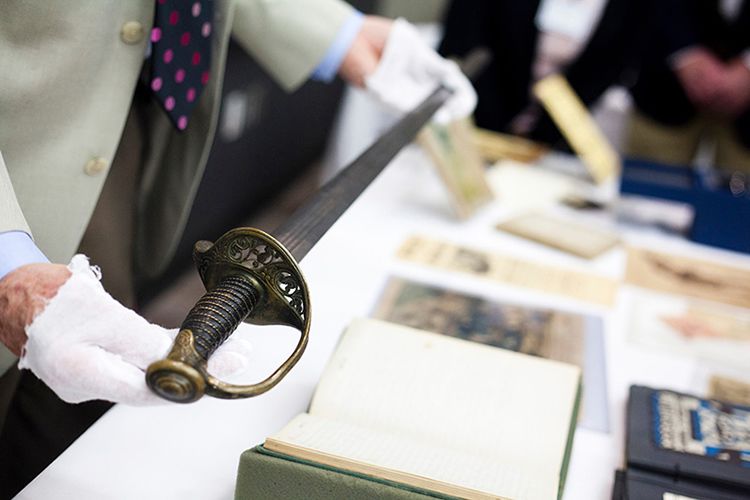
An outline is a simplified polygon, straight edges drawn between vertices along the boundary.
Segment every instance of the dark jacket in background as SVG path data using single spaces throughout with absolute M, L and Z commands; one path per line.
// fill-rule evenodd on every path
M 648 50 L 644 51 L 641 73 L 632 93 L 638 109 L 647 116 L 665 125 L 672 126 L 683 125 L 696 116 L 697 111 L 686 95 L 669 63 L 670 57 L 681 50 L 693 46 L 704 46 L 724 61 L 735 58 L 750 47 L 750 0 L 745 0 L 735 21 L 728 21 L 720 13 L 718 0 L 659 0 L 653 10 L 647 44 Z M 750 110 L 746 112 L 734 121 L 735 129 L 741 142 L 750 148 Z
M 443 55 L 462 57 L 475 47 L 484 46 L 492 52 L 493 60 L 475 83 L 479 99 L 475 119 L 480 127 L 507 133 L 511 121 L 532 102 L 529 94 L 539 32 L 534 22 L 541 0 L 454 0 L 446 12 L 444 37 L 439 50 Z M 638 46 L 641 40 L 648 2 L 644 0 L 610 0 L 584 49 L 562 72 L 586 105 L 591 106 L 611 85 L 632 83 L 639 53 Z M 561 136 L 545 112 L 529 135 L 534 139 L 553 144 L 561 142 Z

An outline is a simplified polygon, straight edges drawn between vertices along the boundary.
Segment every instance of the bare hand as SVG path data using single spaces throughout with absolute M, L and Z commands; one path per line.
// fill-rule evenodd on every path
M 722 62 L 708 50 L 701 48 L 696 48 L 689 51 L 678 59 L 675 71 L 677 77 L 691 102 L 699 108 L 710 108 L 718 95 L 720 84 L 724 77 L 725 68 Z
M 6 275 L 0 282 L 0 339 L 16 356 L 20 356 L 27 339 L 25 328 L 32 323 L 33 319 L 45 308 L 47 301 L 54 297 L 60 287 L 67 281 L 71 274 L 66 266 L 58 264 L 38 263 L 23 266 Z
M 363 88 L 366 77 L 374 72 L 380 60 L 387 39 L 393 24 L 392 20 L 376 16 L 366 16 L 362 27 L 344 58 L 339 69 L 340 76 L 353 85 Z
M 726 65 L 723 71 L 722 77 L 718 85 L 717 93 L 710 106 L 711 110 L 724 115 L 732 117 L 739 115 L 746 111 L 750 106 L 750 69 L 742 61 L 738 59 Z

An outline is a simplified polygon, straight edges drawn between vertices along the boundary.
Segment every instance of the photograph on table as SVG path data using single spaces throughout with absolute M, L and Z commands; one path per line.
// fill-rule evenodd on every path
M 392 277 L 388 282 L 373 312 L 373 318 L 497 347 L 533 356 L 574 364 L 582 369 L 584 393 L 579 422 L 584 428 L 604 432 L 609 430 L 603 326 L 601 318 L 524 305 L 492 301 L 435 286 Z
M 628 336 L 631 342 L 649 348 L 653 348 L 672 355 L 687 356 L 701 360 L 705 360 L 746 369 L 750 358 L 750 310 L 728 306 L 722 304 L 670 295 L 642 292 L 630 300 L 628 316 L 630 320 Z

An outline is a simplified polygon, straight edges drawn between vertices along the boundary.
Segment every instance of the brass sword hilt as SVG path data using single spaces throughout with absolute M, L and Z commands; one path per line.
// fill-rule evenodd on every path
M 265 232 L 252 228 L 236 228 L 222 235 L 215 243 L 200 240 L 194 247 L 193 257 L 207 292 L 189 312 L 166 358 L 153 363 L 148 367 L 146 375 L 147 384 L 159 396 L 174 402 L 187 403 L 198 400 L 205 394 L 219 398 L 231 399 L 252 397 L 266 392 L 277 384 L 299 360 L 307 344 L 310 326 L 310 300 L 307 285 L 294 258 L 281 243 Z M 300 330 L 299 342 L 290 357 L 268 377 L 259 383 L 248 385 L 233 385 L 218 380 L 207 372 L 207 360 L 243 321 L 258 325 L 286 325 Z

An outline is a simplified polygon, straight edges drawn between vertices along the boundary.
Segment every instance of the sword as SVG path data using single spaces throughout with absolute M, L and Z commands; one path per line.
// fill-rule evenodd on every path
M 408 113 L 355 160 L 316 193 L 276 231 L 276 238 L 256 228 L 237 228 L 229 231 L 214 242 L 199 241 L 194 245 L 193 258 L 207 291 L 186 316 L 166 358 L 152 363 L 146 371 L 146 383 L 158 395 L 173 402 L 188 403 L 200 399 L 204 394 L 219 398 L 232 399 L 256 396 L 274 387 L 300 359 L 308 342 L 311 318 L 308 286 L 297 264 L 404 146 L 411 142 L 417 133 L 452 94 L 450 89 L 440 86 L 412 111 Z M 288 325 L 300 331 L 298 344 L 288 359 L 263 381 L 249 385 L 232 385 L 213 377 L 207 370 L 207 360 L 242 322 L 260 325 Z

